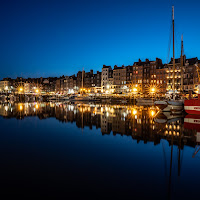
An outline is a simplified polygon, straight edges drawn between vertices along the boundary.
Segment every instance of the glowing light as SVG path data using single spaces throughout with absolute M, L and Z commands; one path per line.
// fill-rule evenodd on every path
M 21 111 L 23 110 L 23 106 L 21 104 L 19 107 L 20 112 Z
M 38 103 L 37 105 L 36 103 L 35 108 L 38 109 L 39 107 Z
M 39 93 L 39 90 L 37 89 L 34 91 L 37 93 Z
M 133 93 L 137 93 L 138 91 L 138 90 L 135 86 L 133 89 Z
M 5 106 L 5 110 L 7 113 L 8 109 L 8 106 Z
M 154 117 L 156 112 L 153 110 L 151 110 L 150 114 L 153 118 Z
M 152 87 L 151 90 L 152 94 L 153 93 L 156 91 L 154 87 Z
M 137 114 L 137 110 L 135 109 L 132 111 L 133 115 L 136 115 Z
M 8 90 L 8 86 L 5 86 L 5 90 Z

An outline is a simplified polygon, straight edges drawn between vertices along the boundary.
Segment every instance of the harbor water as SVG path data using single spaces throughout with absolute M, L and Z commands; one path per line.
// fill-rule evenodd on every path
M 0 193 L 9 196 L 32 197 L 56 197 L 104 199 L 111 198 L 130 199 L 139 199 L 143 198 L 154 199 L 191 199 L 199 194 L 200 164 L 199 139 L 200 126 L 198 116 L 194 121 L 193 116 L 181 114 L 176 116 L 160 112 L 157 108 L 149 107 L 118 105 L 112 105 L 88 103 L 72 104 L 47 102 L 49 103 L 14 103 L 0 104 L 0 125 L 1 129 L 0 136 Z

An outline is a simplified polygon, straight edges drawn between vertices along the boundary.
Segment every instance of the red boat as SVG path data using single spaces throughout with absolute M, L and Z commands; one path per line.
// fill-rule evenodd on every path
M 184 107 L 185 111 L 189 114 L 199 114 L 200 116 L 200 99 L 191 99 L 189 100 L 185 100 L 184 103 Z
M 185 129 L 189 129 L 196 130 L 198 132 L 200 132 L 200 115 L 187 115 L 184 119 L 184 127 Z

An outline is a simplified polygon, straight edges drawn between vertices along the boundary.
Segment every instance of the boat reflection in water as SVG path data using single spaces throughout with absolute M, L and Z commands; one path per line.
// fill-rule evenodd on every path
M 106 188 L 113 194 L 117 195 L 116 187 L 119 183 L 128 181 L 128 185 L 120 186 L 123 195 L 128 187 L 135 188 L 136 195 L 148 197 L 148 194 L 141 189 L 141 183 L 152 196 L 156 196 L 162 199 L 168 195 L 169 199 L 173 197 L 176 193 L 184 196 L 186 192 L 191 190 L 181 190 L 188 179 L 189 173 L 193 180 L 197 172 L 188 171 L 188 167 L 193 166 L 198 162 L 196 154 L 199 150 L 200 117 L 194 116 L 172 115 L 168 113 L 163 113 L 156 107 L 128 106 L 124 105 L 82 104 L 52 103 L 16 103 L 0 104 L 0 117 L 1 115 L 0 121 L 13 118 L 20 120 L 27 119 L 27 123 L 18 123 L 30 127 L 26 124 L 32 123 L 31 118 L 39 118 L 40 121 L 36 120 L 39 128 L 35 127 L 33 134 L 26 134 L 27 129 L 23 134 L 8 133 L 8 138 L 4 139 L 5 135 L 1 135 L 2 145 L 6 145 L 4 148 L 12 149 L 12 146 L 8 147 L 10 143 L 10 135 L 16 139 L 15 135 L 22 135 L 27 138 L 17 141 L 23 143 L 20 147 L 31 141 L 29 138 L 34 138 L 30 150 L 28 145 L 25 150 L 33 151 L 37 154 L 29 154 L 31 159 L 29 169 L 33 170 L 32 165 L 36 167 L 34 161 L 37 157 L 39 163 L 44 162 L 40 159 L 40 155 L 47 155 L 45 163 L 41 166 L 46 166 L 46 163 L 57 163 L 58 155 L 63 155 L 60 163 L 65 166 L 62 169 L 69 168 L 68 171 L 60 169 L 60 165 L 50 166 L 45 167 L 53 171 L 54 167 L 62 172 L 66 179 L 62 183 L 63 185 L 69 179 L 70 184 L 66 187 L 75 188 L 82 188 L 84 192 L 87 187 L 91 187 L 91 183 L 86 180 L 91 180 L 97 184 L 97 189 L 93 185 L 95 191 L 101 187 L 102 191 Z M 50 130 L 45 128 L 44 124 L 48 125 L 53 122 L 51 126 L 57 130 L 67 131 L 68 134 L 62 134 L 58 131 L 49 134 Z M 105 141 L 111 136 L 115 136 L 116 140 L 125 143 L 121 145 L 110 140 L 108 146 Z M 37 151 L 38 145 L 37 141 L 45 141 L 49 136 L 54 138 L 41 144 L 41 149 Z M 69 123 L 69 126 L 64 126 L 60 124 L 54 123 L 53 118 L 65 124 Z M 38 168 L 38 178 L 45 172 Z M 157 182 L 159 188 L 157 192 L 152 192 Z M 13 150 L 15 159 L 17 154 L 20 158 L 22 153 L 14 154 L 18 149 Z M 88 137 L 89 130 L 96 136 Z M 132 144 L 127 144 L 127 138 L 131 138 Z M 96 137 L 100 130 L 103 137 Z M 84 134 L 78 134 L 81 130 L 85 129 Z M 16 120 L 11 120 L 11 124 L 15 125 Z M 82 168 L 86 171 L 77 174 Z M 72 130 L 70 130 L 71 124 L 75 124 Z M 55 178 L 57 184 L 61 178 Z M 52 118 L 46 123 L 41 123 L 48 119 Z M 181 176 L 183 183 L 178 182 Z M 118 182 L 112 182 L 117 177 Z M 124 140 L 119 137 L 120 135 L 124 137 Z M 193 154 L 187 155 L 192 150 Z M 29 158 L 21 156 L 26 160 Z M 98 169 L 96 173 L 92 170 Z M 95 180 L 100 179 L 102 183 Z M 69 159 L 72 162 L 65 162 Z M 81 185 L 77 186 L 80 180 Z M 96 129 L 100 129 L 97 131 L 91 131 Z M 96 167 L 91 169 L 91 165 Z M 75 181 L 71 186 L 71 181 Z M 76 134 L 72 133 L 75 129 Z M 8 161 L 4 159 L 5 164 Z M 71 172 L 74 172 L 71 178 Z M 185 148 L 187 152 L 184 154 Z M 87 174 L 87 179 L 84 175 Z
M 199 151 L 200 149 L 200 115 L 187 115 L 184 119 L 184 128 L 188 130 L 191 134 L 191 135 L 195 135 L 196 139 L 196 144 L 195 151 L 193 155 L 194 158 Z
M 37 116 L 41 119 L 49 118 L 54 117 L 58 120 L 64 122 L 76 123 L 76 126 L 80 128 L 89 127 L 91 130 L 94 126 L 98 129 L 100 127 L 102 135 L 106 134 L 110 134 L 117 135 L 117 134 L 130 136 L 135 139 L 139 142 L 141 140 L 145 142 L 152 141 L 156 144 L 160 143 L 160 139 L 167 139 L 171 144 L 171 136 L 173 135 L 174 139 L 173 143 L 178 144 L 181 138 L 184 144 L 195 147 L 196 143 L 196 135 L 193 130 L 193 134 L 187 134 L 191 131 L 185 131 L 183 124 L 183 115 L 170 115 L 170 113 L 162 113 L 159 109 L 155 107 L 131 106 L 120 105 L 84 104 L 75 104 L 55 103 L 50 102 L 46 103 L 24 103 L 2 104 L 0 106 L 0 114 L 6 118 L 13 118 L 22 119 L 29 116 Z

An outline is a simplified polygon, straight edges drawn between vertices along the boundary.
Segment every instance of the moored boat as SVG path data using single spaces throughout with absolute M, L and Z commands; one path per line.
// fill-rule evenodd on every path
M 200 115 L 200 100 L 198 99 L 191 99 L 189 100 L 185 100 L 184 103 L 184 107 L 185 111 L 189 114 L 195 114 L 199 115 L 198 114 Z
M 164 100 L 162 101 L 155 101 L 154 104 L 156 106 L 164 112 L 173 112 L 182 111 L 183 109 L 183 100 Z

